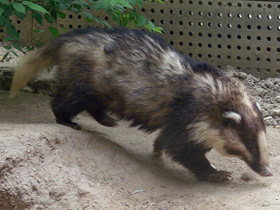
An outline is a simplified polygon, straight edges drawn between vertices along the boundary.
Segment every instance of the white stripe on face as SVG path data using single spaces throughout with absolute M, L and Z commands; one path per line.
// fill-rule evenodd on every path
M 269 159 L 269 155 L 267 142 L 266 133 L 264 131 L 260 131 L 258 135 L 258 143 L 260 155 L 260 158 L 261 164 L 269 164 L 270 160 Z

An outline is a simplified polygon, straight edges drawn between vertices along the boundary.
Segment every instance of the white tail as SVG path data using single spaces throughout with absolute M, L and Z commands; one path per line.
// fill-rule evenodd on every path
M 46 56 L 42 56 L 42 51 L 45 50 L 41 48 L 33 51 L 29 53 L 22 58 L 20 60 L 18 64 L 15 69 L 15 74 L 14 74 L 12 83 L 11 88 L 10 97 L 14 97 L 21 88 L 23 87 L 30 81 L 37 76 L 38 72 L 43 69 L 52 65 L 54 65 L 54 60 L 53 62 L 52 56 L 48 57 Z

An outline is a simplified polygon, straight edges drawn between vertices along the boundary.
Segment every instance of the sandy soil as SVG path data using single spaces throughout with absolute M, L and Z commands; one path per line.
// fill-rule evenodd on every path
M 160 160 L 152 159 L 152 144 L 157 133 L 148 135 L 133 128 L 128 128 L 127 123 L 121 123 L 117 128 L 107 128 L 97 124 L 94 120 L 85 114 L 80 115 L 74 120 L 82 125 L 83 130 L 79 131 L 60 125 L 55 124 L 49 105 L 50 98 L 46 96 L 23 93 L 11 101 L 7 99 L 8 92 L 0 91 L 0 205 L 0 209 L 70 209 L 145 209 L 149 210 L 154 209 L 187 209 L 280 209 L 280 203 L 280 170 L 280 128 L 268 128 L 270 152 L 274 176 L 269 178 L 261 178 L 253 172 L 242 162 L 236 159 L 222 157 L 215 152 L 211 152 L 208 157 L 217 168 L 227 170 L 233 173 L 231 182 L 220 184 L 214 184 L 196 181 L 189 172 L 165 156 Z

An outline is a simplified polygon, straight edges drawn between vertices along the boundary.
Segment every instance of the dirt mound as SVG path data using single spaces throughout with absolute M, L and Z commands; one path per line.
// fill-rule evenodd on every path
M 8 93 L 0 90 L 0 180 L 0 209 L 72 209 L 133 209 L 137 210 L 144 209 L 247 209 L 280 209 L 279 195 L 280 141 L 279 142 L 280 129 L 269 128 L 268 133 L 271 159 L 273 168 L 274 176 L 270 178 L 262 178 L 255 174 L 242 162 L 235 159 L 222 157 L 214 152 L 210 153 L 208 157 L 217 168 L 227 170 L 233 173 L 231 182 L 220 184 L 213 184 L 196 181 L 189 172 L 164 156 L 162 160 L 152 159 L 152 144 L 157 133 L 149 135 L 128 126 L 125 122 L 114 128 L 107 128 L 98 124 L 90 117 L 85 114 L 80 115 L 74 120 L 82 125 L 83 131 L 77 131 L 65 126 L 55 124 L 54 119 L 49 107 L 49 97 L 35 94 L 23 93 L 13 100 L 7 100 Z

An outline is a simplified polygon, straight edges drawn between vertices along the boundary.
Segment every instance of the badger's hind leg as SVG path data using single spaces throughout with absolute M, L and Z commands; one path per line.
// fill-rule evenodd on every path
M 89 114 L 98 122 L 103 126 L 112 127 L 117 125 L 116 121 L 105 113 L 106 110 L 105 105 L 104 105 L 96 100 L 94 104 L 92 104 L 86 109 Z

